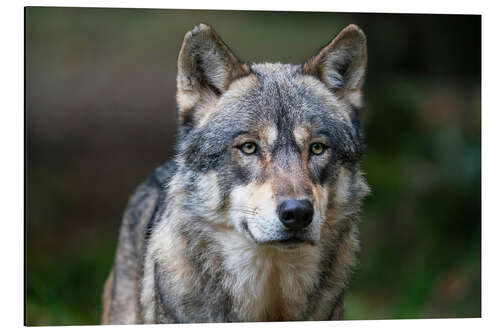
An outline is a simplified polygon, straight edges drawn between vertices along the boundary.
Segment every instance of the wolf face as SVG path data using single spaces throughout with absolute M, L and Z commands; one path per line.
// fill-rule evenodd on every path
M 365 182 L 359 181 L 358 164 L 363 148 L 359 125 L 359 110 L 361 106 L 361 88 L 366 65 L 366 40 L 362 31 L 355 26 L 349 26 L 304 65 L 267 64 L 242 64 L 209 26 L 201 24 L 186 34 L 178 59 L 177 98 L 179 113 L 180 136 L 177 148 L 177 163 L 192 171 L 184 181 L 198 187 L 196 193 L 197 213 L 215 228 L 234 228 L 252 243 L 273 245 L 281 249 L 296 248 L 306 244 L 315 245 L 320 241 L 323 226 L 327 223 L 335 223 L 335 218 L 326 218 L 331 210 L 337 215 L 345 214 L 354 186 L 363 187 Z

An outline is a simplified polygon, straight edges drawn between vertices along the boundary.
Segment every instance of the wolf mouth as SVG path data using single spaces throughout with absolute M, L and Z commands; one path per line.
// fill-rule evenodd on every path
M 246 234 L 248 234 L 251 239 L 257 244 L 262 245 L 271 245 L 284 248 L 296 248 L 303 245 L 316 245 L 316 243 L 311 239 L 303 234 L 291 233 L 289 235 L 285 235 L 281 238 L 268 240 L 257 240 L 250 230 L 246 221 L 243 221 L 243 228 Z
M 266 242 L 266 244 L 273 245 L 274 245 L 280 248 L 290 249 L 294 249 L 303 246 L 308 245 L 312 246 L 317 245 L 315 241 L 307 237 L 301 236 L 292 236 L 278 240 Z
M 276 243 L 284 245 L 291 245 L 304 243 L 308 243 L 312 244 L 312 241 L 309 240 L 301 237 L 291 237 L 282 240 L 276 241 Z

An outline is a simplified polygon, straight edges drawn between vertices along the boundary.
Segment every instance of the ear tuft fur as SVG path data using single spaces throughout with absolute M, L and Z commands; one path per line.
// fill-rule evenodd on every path
M 351 24 L 345 28 L 328 44 L 324 47 L 314 56 L 302 66 L 302 74 L 315 76 L 319 79 L 330 89 L 342 98 L 345 97 L 352 100 L 350 93 L 360 96 L 360 90 L 363 84 L 367 61 L 367 51 L 366 36 L 358 26 Z
M 192 113 L 202 97 L 212 96 L 216 98 L 228 88 L 231 82 L 249 73 L 248 67 L 240 62 L 225 43 L 221 40 L 212 28 L 205 24 L 199 24 L 185 34 L 178 59 L 177 88 L 177 100 L 179 108 L 181 124 L 182 125 L 187 121 L 196 118 Z

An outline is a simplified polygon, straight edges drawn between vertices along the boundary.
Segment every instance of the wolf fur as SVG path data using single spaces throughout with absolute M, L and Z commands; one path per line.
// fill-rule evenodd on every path
M 357 226 L 362 198 L 369 192 L 360 168 L 363 147 L 360 118 L 361 92 L 367 59 L 365 35 L 356 25 L 349 25 L 307 62 L 301 65 L 275 63 L 247 64 L 241 63 L 209 26 L 200 24 L 186 34 L 178 57 L 177 98 L 179 118 L 179 137 L 174 158 L 156 169 L 131 197 L 123 217 L 114 264 L 103 293 L 103 324 L 327 320 L 343 318 L 343 297 L 358 249 Z M 277 213 L 278 204 L 289 198 L 311 201 L 314 213 L 310 224 L 302 231 L 290 231 L 281 223 Z M 242 152 L 242 145 L 249 142 L 256 152 L 249 154 Z M 310 145 L 319 142 L 321 154 L 312 154 Z

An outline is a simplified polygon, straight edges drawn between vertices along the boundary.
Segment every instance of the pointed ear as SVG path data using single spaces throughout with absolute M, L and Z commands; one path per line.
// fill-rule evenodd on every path
M 213 105 L 221 94 L 226 91 L 231 82 L 238 78 L 248 74 L 248 67 L 240 63 L 236 57 L 210 26 L 203 24 L 199 24 L 185 35 L 178 58 L 177 89 L 177 100 L 181 125 L 187 125 L 192 126 L 191 122 L 195 121 L 200 116 L 196 114 L 198 108 L 202 103 L 204 108 L 209 105 Z
M 315 76 L 319 79 L 332 91 L 340 98 L 344 98 L 349 102 L 357 107 L 361 107 L 361 89 L 363 84 L 367 61 L 367 52 L 366 37 L 362 30 L 357 26 L 351 24 L 342 30 L 329 44 L 322 48 L 319 52 L 303 65 L 302 70 L 303 74 Z

